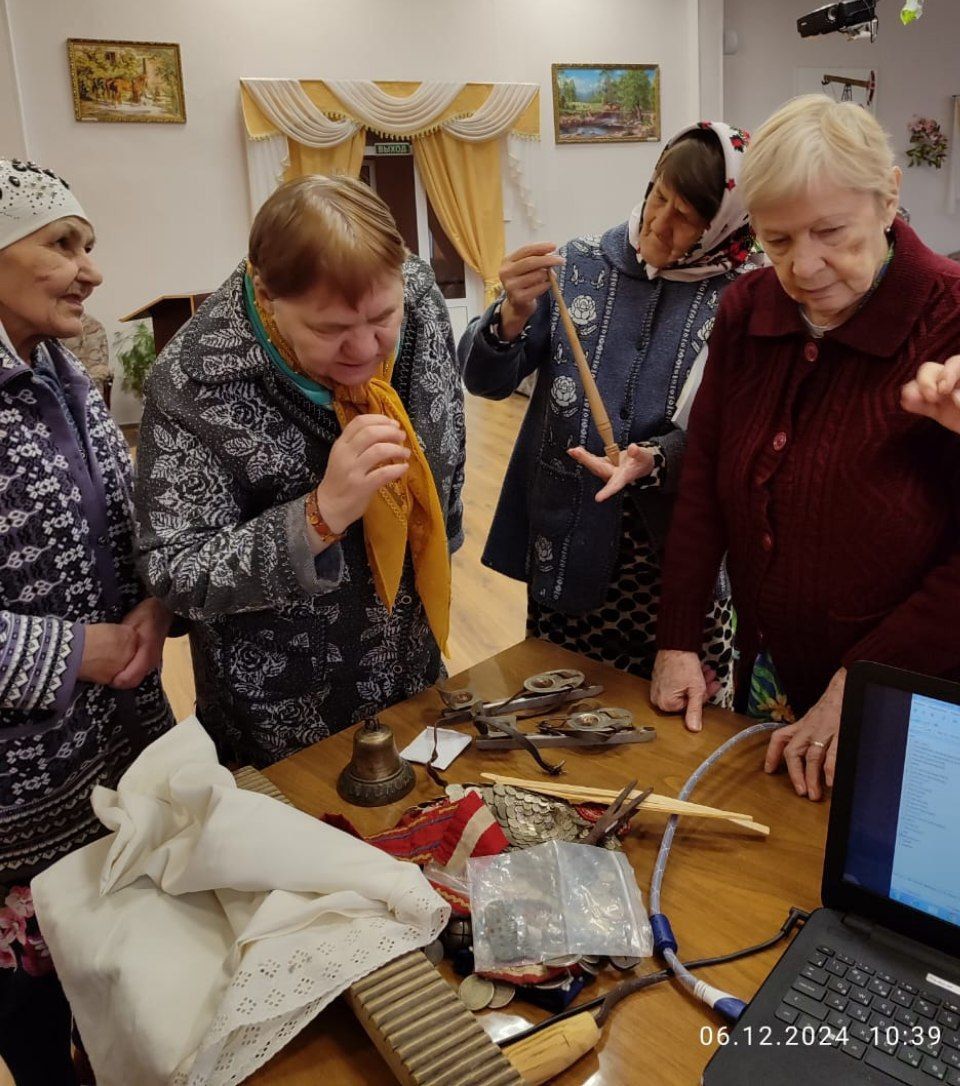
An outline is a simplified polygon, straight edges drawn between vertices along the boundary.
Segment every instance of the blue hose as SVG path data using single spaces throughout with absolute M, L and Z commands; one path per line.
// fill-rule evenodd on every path
M 673 972 L 675 976 L 695 997 L 726 1017 L 731 1022 L 735 1022 L 747 1006 L 743 1001 L 698 979 L 682 964 L 677 954 L 678 947 L 667 917 L 660 911 L 661 887 L 679 819 L 679 815 L 671 815 L 667 822 L 652 876 L 649 896 L 655 952 Z M 784 725 L 778 722 L 765 722 L 744 729 L 717 748 L 695 771 L 684 784 L 678 796 L 680 800 L 687 801 L 704 775 L 734 747 L 757 735 L 776 730 Z

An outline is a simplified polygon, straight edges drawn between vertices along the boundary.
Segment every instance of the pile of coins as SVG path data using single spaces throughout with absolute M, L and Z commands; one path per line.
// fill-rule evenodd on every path
M 632 971 L 643 959 L 632 957 L 611 957 L 570 955 L 546 960 L 543 965 L 551 970 L 563 970 L 538 983 L 525 985 L 524 988 L 543 990 L 562 988 L 573 981 L 577 970 L 595 977 L 607 963 L 623 972 Z M 472 1011 L 503 1008 L 512 1001 L 517 991 L 517 986 L 501 980 L 496 980 L 472 973 L 462 981 L 459 987 L 459 997 L 466 1007 Z
M 510 845 L 517 850 L 552 840 L 578 842 L 587 836 L 593 824 L 578 814 L 574 806 L 566 801 L 502 784 L 480 786 L 476 789 L 495 817 Z M 446 790 L 448 797 L 452 800 L 461 799 L 467 790 L 461 785 L 449 785 Z M 615 834 L 609 834 L 602 842 L 605 847 L 617 849 L 621 845 Z
M 488 1008 L 497 1009 L 507 1006 L 515 996 L 516 989 L 513 985 L 488 979 L 477 974 L 471 974 L 461 982 L 458 993 L 461 1000 L 470 1011 L 477 1011 Z

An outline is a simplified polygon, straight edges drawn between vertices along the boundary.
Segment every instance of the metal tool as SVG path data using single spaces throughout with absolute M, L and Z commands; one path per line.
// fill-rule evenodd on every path
M 538 736 L 528 735 L 518 730 L 516 715 L 506 715 L 475 717 L 473 722 L 482 736 L 474 742 L 479 746 L 480 741 L 492 733 L 505 738 L 512 748 L 526 749 L 543 770 L 554 777 L 562 772 L 564 762 L 550 763 L 540 754 L 534 741 Z
M 558 669 L 537 674 L 525 679 L 521 690 L 506 698 L 485 702 L 469 690 L 447 690 L 439 686 L 438 691 L 445 707 L 437 722 L 439 726 L 469 722 L 491 716 L 515 714 L 518 718 L 547 712 L 563 704 L 596 697 L 604 688 L 599 685 L 587 685 L 585 676 L 582 672 L 571 669 Z
M 588 686 L 583 672 L 574 669 L 560 668 L 535 674 L 525 679 L 520 690 L 506 698 L 485 702 L 468 689 L 452 690 L 437 687 L 444 707 L 433 728 L 460 723 L 472 723 L 482 739 L 489 737 L 509 745 L 511 749 L 526 749 L 542 769 L 550 775 L 559 775 L 564 763 L 552 763 L 542 757 L 534 740 L 539 738 L 520 731 L 516 725 L 519 718 L 547 712 L 563 704 L 596 697 L 604 689 L 598 685 Z M 444 783 L 433 765 L 433 755 L 427 767 L 428 774 L 438 783 Z
M 626 785 L 613 802 L 609 804 L 586 837 L 583 844 L 597 845 L 608 833 L 613 832 L 624 822 L 628 821 L 653 790 L 650 786 L 631 799 L 631 795 L 637 787 L 637 780 L 633 780 Z
M 650 726 L 645 726 L 638 728 L 633 728 L 607 736 L 598 733 L 574 735 L 549 732 L 545 734 L 525 734 L 524 738 L 528 740 L 535 749 L 570 747 L 588 750 L 630 744 L 648 743 L 656 738 L 656 729 Z M 521 745 L 514 738 L 491 733 L 474 739 L 474 746 L 480 750 L 503 750 L 518 749 Z
M 588 748 L 592 747 L 649 742 L 656 738 L 656 730 L 650 726 L 636 727 L 633 723 L 633 716 L 627 709 L 596 706 L 588 709 L 584 708 L 569 714 L 541 719 L 538 723 L 538 733 L 526 734 L 525 738 L 537 748 L 568 747 Z M 499 717 L 482 717 L 479 722 L 484 725 L 481 736 L 473 742 L 478 749 L 515 749 L 519 745 L 512 736 L 505 738 L 497 734 Z M 507 722 L 515 727 L 515 716 L 510 716 Z

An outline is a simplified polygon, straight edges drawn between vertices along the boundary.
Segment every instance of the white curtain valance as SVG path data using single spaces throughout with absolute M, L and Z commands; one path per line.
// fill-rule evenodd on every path
M 356 119 L 335 120 L 315 105 L 297 79 L 242 79 L 242 84 L 277 134 L 247 139 L 247 151 L 251 212 L 255 212 L 280 183 L 288 163 L 287 138 L 310 148 L 332 148 L 353 137 L 361 125 L 390 136 L 405 136 L 438 126 L 455 138 L 471 142 L 504 139 L 503 178 L 515 194 L 527 226 L 535 230 L 542 226 L 533 194 L 538 188 L 539 149 L 535 137 L 511 131 L 539 91 L 537 83 L 494 83 L 485 101 L 473 113 L 437 122 L 464 87 L 463 83 L 423 82 L 412 95 L 402 98 L 391 96 L 371 81 L 323 81 Z
M 286 136 L 306 146 L 314 148 L 328 148 L 342 143 L 356 132 L 358 124 L 350 120 L 335 121 L 319 110 L 309 98 L 297 80 L 289 79 L 258 79 L 241 81 L 268 120 Z
M 393 136 L 412 135 L 435 123 L 436 119 L 449 107 L 464 88 L 465 83 L 424 82 L 408 97 L 395 97 L 386 93 L 372 81 L 354 80 L 324 80 L 325 84 L 366 127 Z
M 287 137 L 308 147 L 329 148 L 350 139 L 361 125 L 382 134 L 400 137 L 409 136 L 437 126 L 457 138 L 469 141 L 483 141 L 507 136 L 540 89 L 536 84 L 494 84 L 485 102 L 470 115 L 449 119 L 441 124 L 438 120 L 465 87 L 463 83 L 423 82 L 412 95 L 402 98 L 389 95 L 371 81 L 324 80 L 326 86 L 344 105 L 354 119 L 333 120 L 313 103 L 296 79 L 243 79 L 242 83 L 269 122 Z
M 506 135 L 540 89 L 536 84 L 494 84 L 488 97 L 481 107 L 465 118 L 448 120 L 441 125 L 445 131 L 462 140 L 483 141 Z

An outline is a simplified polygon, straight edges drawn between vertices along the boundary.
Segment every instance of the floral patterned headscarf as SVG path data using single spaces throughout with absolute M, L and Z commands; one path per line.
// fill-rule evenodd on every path
M 676 263 L 665 268 L 657 268 L 643 261 L 639 254 L 640 234 L 644 206 L 655 183 L 656 169 L 641 203 L 634 208 L 629 219 L 629 239 L 647 276 L 652 279 L 658 276 L 668 280 L 697 281 L 740 268 L 755 254 L 757 264 L 763 259 L 754 252 L 754 236 L 737 185 L 744 152 L 749 142 L 749 133 L 720 122 L 702 121 L 681 130 L 665 145 L 664 154 L 685 136 L 694 131 L 705 130 L 715 133 L 723 151 L 726 176 L 725 190 L 719 209 L 696 245 Z

